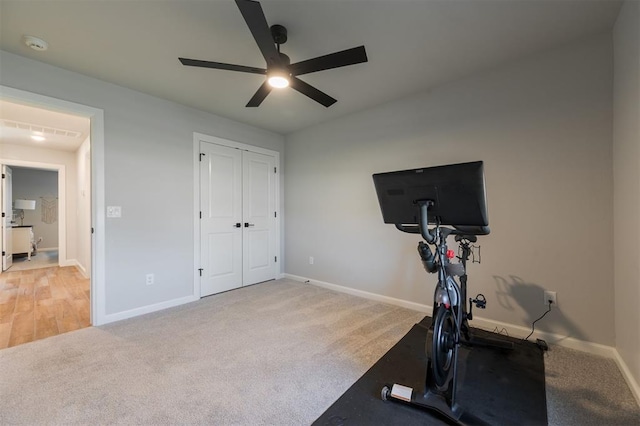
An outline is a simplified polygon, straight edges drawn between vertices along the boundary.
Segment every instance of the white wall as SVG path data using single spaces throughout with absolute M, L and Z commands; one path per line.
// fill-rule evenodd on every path
M 127 312 L 139 312 L 143 308 L 185 298 L 193 294 L 193 173 L 192 150 L 193 132 L 207 134 L 273 150 L 283 153 L 284 141 L 282 136 L 68 71 L 5 52 L 0 52 L 0 72 L 3 85 L 81 104 L 104 110 L 105 140 L 105 182 L 106 206 L 122 206 L 122 219 L 106 219 L 106 314 L 112 318 Z M 150 287 L 145 284 L 146 273 L 155 273 L 155 284 Z
M 636 395 L 640 398 L 640 390 L 637 386 L 640 381 L 640 304 L 640 117 L 640 9 L 638 1 L 627 1 L 623 5 L 613 31 L 614 51 L 614 109 L 613 134 L 614 189 L 615 297 L 615 332 L 617 349 L 636 381 Z
M 469 294 L 483 293 L 488 298 L 488 309 L 475 315 L 525 327 L 544 312 L 543 290 L 557 291 L 559 306 L 537 325 L 538 329 L 587 341 L 613 346 L 612 189 L 611 125 L 612 121 L 612 43 L 610 35 L 603 35 L 559 48 L 404 99 L 289 135 L 286 142 L 286 273 L 431 306 L 436 276 L 425 274 L 415 249 L 419 238 L 383 224 L 371 177 L 372 173 L 476 160 L 484 160 L 492 234 L 481 238 L 482 264 L 470 266 Z M 309 265 L 308 256 L 314 256 L 315 264 Z
M 75 153 L 76 158 L 77 170 L 76 180 L 77 192 L 76 196 L 77 202 L 77 208 L 74 216 L 77 221 L 77 254 L 76 258 L 78 266 L 87 278 L 91 276 L 91 159 L 90 140 L 88 137 Z
M 42 240 L 38 247 L 40 249 L 54 249 L 58 248 L 58 219 L 51 223 L 46 223 L 42 221 L 42 210 L 43 198 L 49 200 L 57 199 L 58 195 L 58 173 L 54 171 L 12 167 L 13 199 L 27 199 L 36 201 L 36 205 L 34 210 L 24 210 L 24 225 L 33 225 L 33 230 L 36 241 L 42 237 Z

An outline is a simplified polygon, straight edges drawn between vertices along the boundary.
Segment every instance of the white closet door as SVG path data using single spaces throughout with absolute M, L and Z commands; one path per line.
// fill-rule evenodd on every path
M 275 192 L 276 188 L 275 175 L 275 161 L 274 157 L 244 150 L 243 155 L 243 285 L 248 285 L 276 278 L 276 219 Z
M 201 152 L 200 172 L 201 196 L 201 265 L 202 269 L 201 290 L 201 297 L 233 289 L 242 286 L 242 260 L 243 256 L 242 245 L 242 151 L 209 143 L 200 142 Z

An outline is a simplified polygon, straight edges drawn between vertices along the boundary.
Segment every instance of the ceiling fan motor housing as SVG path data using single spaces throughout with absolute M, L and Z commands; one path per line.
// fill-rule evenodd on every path
M 274 42 L 278 45 L 280 45 L 286 43 L 287 39 L 287 30 L 284 26 L 276 24 L 270 27 L 270 29 Z
M 283 69 L 284 68 L 286 68 L 291 64 L 289 56 L 281 52 L 279 53 Z

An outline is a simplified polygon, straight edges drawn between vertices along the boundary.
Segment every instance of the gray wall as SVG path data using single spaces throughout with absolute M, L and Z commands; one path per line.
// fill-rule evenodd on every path
M 640 76 L 640 9 L 638 1 L 627 1 L 623 5 L 613 31 L 614 49 L 614 110 L 613 133 L 615 249 L 615 325 L 616 345 L 619 353 L 629 368 L 637 383 L 640 383 L 640 311 L 640 271 L 639 267 L 640 251 Z
M 48 224 L 42 221 L 42 203 L 43 197 L 47 199 L 53 199 L 58 197 L 58 173 L 54 171 L 41 170 L 35 169 L 12 167 L 13 191 L 13 199 L 27 199 L 36 201 L 36 206 L 35 210 L 24 210 L 24 225 L 33 225 L 33 230 L 36 241 L 42 237 L 42 241 L 38 247 L 40 249 L 53 248 L 58 248 L 58 220 L 52 223 Z
M 193 132 L 199 132 L 277 151 L 283 153 L 284 140 L 282 136 L 75 73 L 5 52 L 0 52 L 0 72 L 2 85 L 103 109 L 105 124 L 105 181 L 106 205 L 122 206 L 122 219 L 106 219 L 106 314 L 113 314 L 185 297 L 193 293 L 194 264 L 193 247 Z M 155 283 L 152 287 L 145 284 L 146 273 L 155 273 Z
M 286 273 L 431 306 L 435 277 L 424 272 L 415 249 L 419 238 L 383 224 L 371 177 L 372 173 L 484 159 L 492 234 L 481 239 L 482 264 L 470 266 L 470 293 L 483 293 L 489 301 L 488 308 L 478 316 L 526 327 L 544 312 L 543 289 L 557 291 L 559 306 L 536 326 L 541 330 L 613 346 L 612 189 L 612 44 L 611 35 L 602 35 L 537 55 L 427 92 L 289 135 L 286 142 Z M 310 266 L 308 256 L 314 256 L 315 264 Z

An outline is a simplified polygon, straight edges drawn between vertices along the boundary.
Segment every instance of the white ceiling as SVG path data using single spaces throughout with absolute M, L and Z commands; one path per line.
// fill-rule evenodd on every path
M 281 48 L 295 62 L 365 44 L 369 59 L 367 63 L 300 76 L 307 82 L 337 99 L 337 103 L 328 109 L 291 89 L 272 92 L 258 109 L 244 106 L 263 81 L 263 76 L 229 71 L 183 67 L 178 60 L 178 56 L 264 68 L 264 62 L 254 40 L 233 0 L 72 0 L 45 1 L 1 0 L 0 5 L 0 48 L 11 52 L 209 112 L 284 134 L 412 94 L 587 35 L 610 31 L 620 8 L 620 2 L 610 0 L 262 0 L 261 4 L 269 24 L 280 24 L 287 27 L 290 39 Z M 38 36 L 50 44 L 44 53 L 31 50 L 21 42 L 23 35 Z
M 75 152 L 90 134 L 90 120 L 86 118 L 10 102 L 0 99 L 0 143 L 6 144 L 23 145 L 49 149 Z M 34 140 L 32 136 L 41 136 L 44 140 Z

